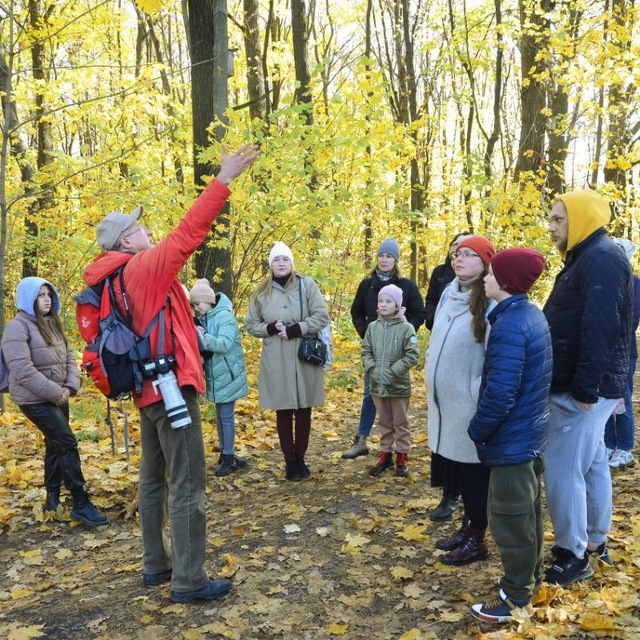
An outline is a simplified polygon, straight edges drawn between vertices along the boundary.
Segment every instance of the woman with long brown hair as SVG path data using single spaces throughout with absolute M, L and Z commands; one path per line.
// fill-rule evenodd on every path
M 44 480 L 46 491 L 45 511 L 57 511 L 60 504 L 60 491 L 62 482 L 72 495 L 73 505 L 70 517 L 91 526 L 107 525 L 109 520 L 93 506 L 86 491 L 76 439 L 69 426 L 69 398 L 77 393 L 81 385 L 79 371 L 59 317 L 60 301 L 58 292 L 53 284 L 39 277 L 26 277 L 19 282 L 16 293 L 18 313 L 6 326 L 2 338 L 2 350 L 9 372 L 9 392 L 13 401 L 27 418 L 43 433 L 45 445 Z
M 487 505 L 489 470 L 479 462 L 475 445 L 468 435 L 467 429 L 476 409 L 484 362 L 487 331 L 487 315 L 490 305 L 485 293 L 483 280 L 496 249 L 489 240 L 481 236 L 471 236 L 464 239 L 457 247 L 453 263 L 456 277 L 445 291 L 437 308 L 425 366 L 425 378 L 428 395 L 428 430 L 429 446 L 432 452 L 432 486 L 447 486 L 452 493 L 461 495 L 464 507 L 463 526 L 451 537 L 438 540 L 435 547 L 448 552 L 440 558 L 445 564 L 460 565 L 484 559 L 489 555 L 484 538 L 487 525 Z

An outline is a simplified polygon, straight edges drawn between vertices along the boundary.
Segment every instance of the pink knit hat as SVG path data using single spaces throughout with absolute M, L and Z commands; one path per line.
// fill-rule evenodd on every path
M 378 296 L 385 294 L 391 297 L 394 301 L 399 311 L 402 307 L 403 297 L 403 292 L 401 288 L 393 284 L 389 284 L 381 288 L 378 294 Z

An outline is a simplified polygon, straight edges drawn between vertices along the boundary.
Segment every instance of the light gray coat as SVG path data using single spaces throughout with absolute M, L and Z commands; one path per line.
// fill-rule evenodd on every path
M 272 287 L 253 297 L 249 305 L 246 327 L 249 334 L 263 340 L 260 364 L 259 383 L 259 403 L 261 408 L 278 410 L 305 408 L 322 405 L 324 401 L 324 369 L 299 360 L 297 355 L 301 338 L 283 339 L 277 335 L 268 335 L 267 325 L 279 320 L 288 325 L 299 323 L 303 335 L 314 335 L 330 322 L 326 303 L 314 279 L 294 273 L 283 288 L 273 281 Z M 303 308 L 301 315 L 299 293 L 302 282 Z
M 460 280 L 456 277 L 445 291 L 437 308 L 425 365 L 425 382 L 427 387 L 428 409 L 428 440 L 431 450 L 450 460 L 466 463 L 479 463 L 475 445 L 468 435 L 467 428 L 476 411 L 485 355 L 486 341 L 478 344 L 472 332 L 472 316 L 469 308 L 470 292 L 460 290 Z M 492 301 L 489 310 L 494 306 Z

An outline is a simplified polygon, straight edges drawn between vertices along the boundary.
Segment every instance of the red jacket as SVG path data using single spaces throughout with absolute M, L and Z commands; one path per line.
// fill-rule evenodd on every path
M 113 251 L 104 252 L 85 270 L 83 277 L 88 286 L 95 285 L 124 263 L 124 283 L 133 319 L 133 329 L 138 335 L 142 334 L 170 296 L 170 301 L 165 313 L 165 337 L 163 353 L 168 355 L 174 353 L 176 360 L 176 373 L 180 387 L 191 385 L 200 393 L 204 392 L 205 385 L 193 318 L 190 305 L 177 276 L 191 255 L 205 239 L 213 222 L 224 205 L 230 193 L 229 189 L 217 180 L 213 180 L 200 195 L 183 218 L 179 225 L 158 244 L 136 254 Z M 150 380 L 145 380 L 141 394 L 134 394 L 134 402 L 138 408 L 160 401 L 161 397 L 154 392 Z M 152 354 L 157 356 L 159 333 L 157 324 L 150 334 Z M 121 303 L 116 279 L 113 286 Z

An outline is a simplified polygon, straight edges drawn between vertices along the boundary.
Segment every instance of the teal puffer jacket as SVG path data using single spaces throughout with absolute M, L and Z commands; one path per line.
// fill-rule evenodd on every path
M 206 381 L 206 394 L 208 399 L 215 403 L 228 403 L 248 395 L 248 387 L 243 348 L 241 343 L 238 325 L 234 316 L 231 301 L 223 293 L 217 292 L 216 297 L 217 303 L 212 309 L 199 319 L 199 323 L 205 328 L 205 334 L 203 338 L 204 347 L 213 354 L 211 358 L 206 358 L 204 362 L 204 369 Z

